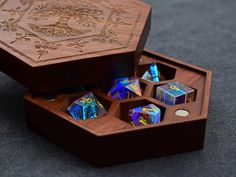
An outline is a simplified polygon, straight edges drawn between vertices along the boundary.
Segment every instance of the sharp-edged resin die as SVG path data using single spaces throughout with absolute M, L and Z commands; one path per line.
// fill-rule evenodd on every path
M 170 82 L 170 83 L 157 87 L 156 92 L 156 99 L 163 102 L 168 105 L 173 105 L 185 103 L 189 102 L 193 102 L 195 98 L 195 90 L 185 85 L 178 82 Z
M 147 80 L 153 82 L 159 82 L 160 80 L 160 72 L 158 66 L 157 67 L 156 63 L 152 63 L 149 67 L 149 68 L 144 74 L 142 77 L 142 79 Z
M 122 78 L 115 80 L 115 81 L 112 86 L 108 94 L 110 96 L 114 99 L 120 100 L 130 98 L 132 98 L 136 96 L 142 96 L 142 93 L 140 85 L 139 80 L 135 78 L 130 78 L 126 77 L 128 78 Z
M 90 92 L 82 97 L 81 97 L 71 104 L 71 105 L 68 109 L 69 112 L 71 116 L 77 120 L 84 120 L 88 118 L 94 118 L 102 116 L 104 116 L 107 112 L 105 108 L 103 106 L 94 95 L 92 92 Z
M 134 126 L 141 126 L 151 124 L 156 124 L 160 122 L 161 116 L 161 112 L 159 108 L 153 104 L 150 104 L 145 106 L 139 107 L 129 110 L 129 115 L 131 119 L 130 124 Z

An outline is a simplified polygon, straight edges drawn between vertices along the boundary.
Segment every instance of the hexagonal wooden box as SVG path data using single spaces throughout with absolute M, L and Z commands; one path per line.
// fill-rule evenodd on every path
M 104 89 L 103 85 L 92 90 L 95 95 L 108 111 L 107 116 L 91 119 L 77 121 L 72 118 L 67 111 L 67 107 L 74 101 L 85 93 L 60 93 L 56 100 L 47 101 L 41 97 L 32 97 L 29 93 L 25 98 L 25 103 L 27 122 L 29 127 L 56 143 L 79 155 L 80 158 L 85 160 L 96 166 L 106 166 L 150 158 L 202 149 L 204 145 L 204 140 L 206 124 L 208 113 L 210 91 L 211 79 L 211 72 L 209 71 L 163 55 L 149 51 L 144 51 L 138 68 L 136 74 L 140 78 L 148 67 L 148 64 L 155 62 L 159 67 L 162 74 L 162 78 L 161 82 L 157 83 L 150 82 L 140 79 L 142 90 L 143 88 L 143 96 L 119 101 L 111 99 L 107 94 L 109 87 L 109 83 Z M 178 81 L 195 89 L 196 93 L 195 100 L 190 103 L 176 105 L 170 107 L 155 99 L 155 90 L 157 86 L 167 83 L 172 81 Z M 162 117 L 160 123 L 153 125 L 134 127 L 127 122 L 128 114 L 128 110 L 136 107 L 143 106 L 150 103 L 157 105 L 161 110 Z M 175 114 L 179 110 L 185 110 L 190 114 L 186 117 L 180 117 Z
M 1 56 L 0 65 L 0 70 L 22 83 L 35 94 L 63 89 L 85 84 L 100 82 L 104 80 L 112 80 L 116 77 L 129 76 L 133 75 L 136 68 L 147 38 L 150 29 L 151 7 L 143 2 L 136 0 L 53 0 L 5 0 L 0 2 L 0 52 Z

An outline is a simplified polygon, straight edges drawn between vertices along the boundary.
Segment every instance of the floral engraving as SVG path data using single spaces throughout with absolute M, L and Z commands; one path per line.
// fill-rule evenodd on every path
M 9 44 L 13 44 L 20 45 L 24 43 L 30 46 L 33 46 L 38 57 L 31 59 L 36 62 L 48 60 L 46 56 L 48 55 L 53 56 L 56 50 L 74 48 L 74 52 L 83 54 L 88 46 L 92 45 L 96 46 L 102 43 L 108 47 L 110 43 L 114 46 L 125 46 L 124 42 L 120 42 L 119 35 L 116 29 L 122 26 L 132 26 L 133 24 L 125 21 L 124 14 L 128 14 L 128 11 L 124 10 L 125 8 L 118 4 L 114 4 L 112 1 L 106 0 L 48 0 L 18 0 L 19 5 L 11 7 L 5 6 L 9 0 L 4 0 L 0 5 L 0 11 L 7 13 L 10 18 L 0 21 L 0 30 L 15 34 L 14 40 L 10 41 Z M 97 29 L 95 34 L 93 29 Z M 47 24 L 42 22 L 47 21 Z M 24 19 L 22 23 L 22 18 Z
M 58 37 L 68 37 L 81 35 L 90 32 L 90 30 L 86 30 L 76 29 L 73 28 L 68 25 L 70 18 L 76 19 L 76 23 L 85 27 L 91 27 L 96 28 L 96 26 L 97 22 L 101 22 L 105 19 L 102 19 L 104 18 L 99 16 L 103 14 L 103 11 L 101 10 L 96 6 L 91 3 L 89 3 L 85 1 L 79 1 L 80 4 L 76 3 L 75 4 L 67 3 L 60 3 L 52 1 L 38 6 L 31 10 L 28 17 L 36 21 L 41 20 L 46 20 L 51 17 L 54 16 L 59 17 L 58 21 L 56 23 L 48 25 L 43 25 L 41 26 L 33 24 L 28 24 L 32 30 L 42 34 L 44 35 Z
M 35 48 L 38 49 L 37 52 L 39 55 L 39 59 L 42 58 L 40 57 L 49 53 L 49 50 L 54 51 L 52 50 L 56 50 L 61 46 L 63 45 L 56 42 L 49 42 L 45 40 L 40 40 L 42 41 L 35 41 Z

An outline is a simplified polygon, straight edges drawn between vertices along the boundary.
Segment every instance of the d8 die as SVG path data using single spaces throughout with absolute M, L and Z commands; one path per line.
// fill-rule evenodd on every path
M 128 78 L 120 78 L 114 81 L 113 85 L 108 94 L 110 96 L 114 99 L 120 100 L 130 98 L 132 98 L 136 96 L 142 96 L 142 93 L 139 81 L 137 78 L 130 78 L 126 77 Z
M 195 98 L 195 90 L 185 85 L 178 82 L 170 82 L 170 83 L 157 87 L 156 92 L 156 99 L 163 102 L 168 105 L 173 105 L 185 103 L 189 102 L 193 102 Z

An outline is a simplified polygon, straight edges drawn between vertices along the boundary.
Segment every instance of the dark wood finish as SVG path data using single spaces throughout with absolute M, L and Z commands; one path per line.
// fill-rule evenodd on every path
M 150 158 L 202 149 L 204 145 L 205 130 L 208 113 L 211 79 L 211 72 L 207 70 L 186 63 L 160 54 L 149 51 L 144 51 L 137 73 L 139 75 L 144 72 L 143 68 L 154 61 L 165 69 L 163 80 L 157 84 L 141 80 L 144 93 L 143 97 L 137 97 L 121 101 L 112 100 L 103 89 L 98 88 L 92 91 L 109 112 L 106 116 L 94 119 L 90 119 L 83 121 L 75 121 L 66 111 L 67 107 L 83 93 L 73 93 L 69 94 L 63 93 L 59 94 L 56 100 L 52 102 L 47 101 L 40 97 L 32 97 L 29 93 L 25 98 L 25 106 L 27 122 L 29 127 L 56 143 L 79 155 L 80 158 L 85 160 L 96 166 L 106 166 Z M 195 101 L 191 103 L 177 105 L 170 107 L 159 101 L 154 98 L 155 94 L 154 90 L 157 85 L 164 84 L 171 81 L 178 81 L 194 88 L 197 92 Z M 162 116 L 161 123 L 155 125 L 151 125 L 140 127 L 133 127 L 127 122 L 128 110 L 135 107 L 144 105 L 149 103 L 153 103 L 161 108 Z M 185 118 L 176 116 L 175 111 L 179 109 L 184 109 L 189 111 L 190 115 Z M 170 72 L 168 75 L 168 68 Z
M 83 84 L 88 84 L 105 80 L 112 80 L 116 77 L 129 76 L 133 75 L 144 47 L 150 29 L 151 17 L 151 7 L 143 2 L 136 0 L 114 0 L 110 1 L 104 0 L 79 0 L 75 1 L 67 0 L 53 1 L 49 0 L 43 1 L 34 1 L 6 0 L 0 6 L 0 52 L 1 56 L 0 65 L 0 70 L 12 77 L 29 88 L 31 93 L 35 94 L 73 87 Z

